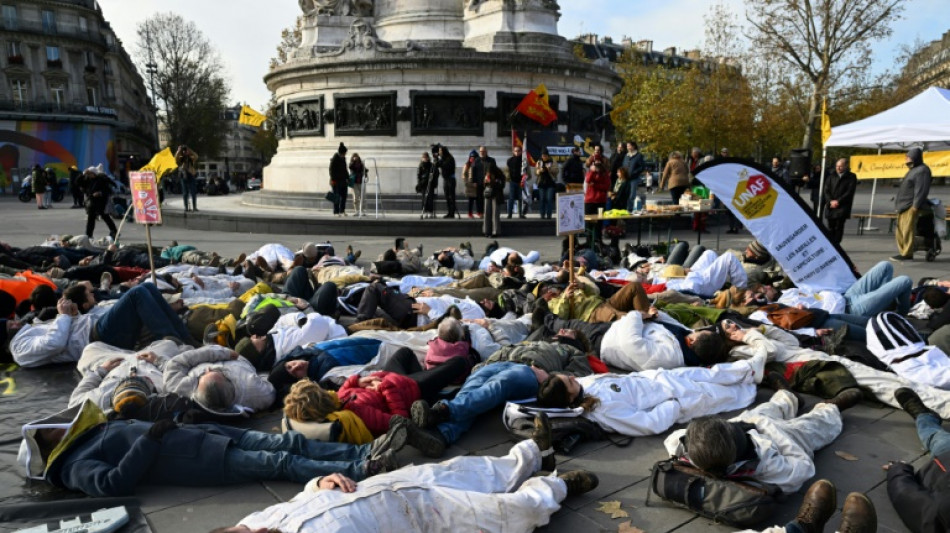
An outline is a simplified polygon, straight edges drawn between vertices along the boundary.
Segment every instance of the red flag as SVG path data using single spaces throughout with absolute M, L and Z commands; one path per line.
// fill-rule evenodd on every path
M 548 92 L 544 84 L 541 84 L 528 94 L 519 104 L 516 108 L 516 111 L 529 118 L 545 126 L 549 125 L 553 121 L 557 119 L 557 113 L 549 106 Z
M 522 148 L 523 157 L 527 158 L 527 165 L 533 167 L 537 164 L 535 159 L 514 130 L 512 130 L 512 148 L 518 147 Z

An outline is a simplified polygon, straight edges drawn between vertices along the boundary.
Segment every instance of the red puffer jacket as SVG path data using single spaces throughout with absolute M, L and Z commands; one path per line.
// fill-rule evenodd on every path
M 422 397 L 417 383 L 408 377 L 390 372 L 380 371 L 370 375 L 381 380 L 376 390 L 361 387 L 359 383 L 360 375 L 350 376 L 338 392 L 338 397 L 344 408 L 353 412 L 362 419 L 374 437 L 384 434 L 388 431 L 391 415 L 400 415 L 408 417 L 411 404 Z
M 601 204 L 606 203 L 608 194 L 610 187 L 610 178 L 609 173 L 605 171 L 601 172 L 596 172 L 592 170 L 587 173 L 586 179 L 587 187 L 585 195 L 585 203 Z

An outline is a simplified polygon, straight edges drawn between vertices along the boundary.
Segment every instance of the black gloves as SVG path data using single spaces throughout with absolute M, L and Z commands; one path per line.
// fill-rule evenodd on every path
M 178 424 L 173 420 L 169 419 L 163 419 L 154 423 L 147 433 L 147 437 L 157 441 L 161 441 L 162 437 L 167 433 L 178 428 Z

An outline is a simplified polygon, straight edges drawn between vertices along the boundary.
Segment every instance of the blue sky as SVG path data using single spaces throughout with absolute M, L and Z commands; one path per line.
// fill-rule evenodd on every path
M 280 30 L 291 25 L 300 11 L 297 0 L 98 0 L 104 13 L 131 55 L 136 41 L 135 28 L 140 21 L 158 11 L 173 11 L 194 22 L 215 45 L 224 61 L 231 84 L 232 101 L 245 102 L 260 109 L 270 98 L 262 79 L 280 37 Z M 585 32 L 612 36 L 617 42 L 625 35 L 637 40 L 652 40 L 658 50 L 673 46 L 680 50 L 702 47 L 704 35 L 704 18 L 713 2 L 697 0 L 560 0 L 562 16 L 559 22 L 559 34 L 569 38 Z M 898 45 L 921 39 L 927 41 L 937 39 L 950 28 L 950 16 L 946 15 L 946 0 L 908 0 L 904 18 L 893 23 L 894 34 L 889 40 L 880 42 L 874 49 L 875 71 L 891 69 Z M 744 21 L 744 0 L 722 0 Z

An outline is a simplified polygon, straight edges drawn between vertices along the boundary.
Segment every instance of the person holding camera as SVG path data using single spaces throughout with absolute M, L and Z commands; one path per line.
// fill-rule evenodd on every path
M 197 181 L 196 165 L 198 157 L 196 153 L 189 149 L 186 145 L 182 144 L 178 149 L 175 156 L 178 165 L 181 178 L 185 211 L 189 211 L 189 204 L 188 199 L 191 195 L 192 203 L 192 211 L 198 212 L 196 200 L 197 194 Z

